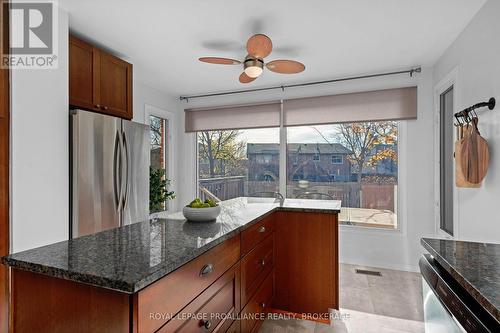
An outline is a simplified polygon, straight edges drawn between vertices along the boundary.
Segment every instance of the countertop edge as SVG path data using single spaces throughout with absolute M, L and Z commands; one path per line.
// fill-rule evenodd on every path
M 59 268 L 12 258 L 9 256 L 0 257 L 0 263 L 13 268 L 46 276 L 53 277 L 106 289 L 128 294 L 134 294 L 147 287 L 164 277 L 174 272 L 181 267 L 213 248 L 227 240 L 240 234 L 246 229 L 257 223 L 274 212 L 281 211 L 332 214 L 339 214 L 341 209 L 308 208 L 300 207 L 283 207 L 277 206 L 246 223 L 214 240 L 195 251 L 192 257 L 186 260 L 180 260 L 175 264 L 173 269 L 159 269 L 144 279 L 131 283 L 121 280 L 110 279 L 103 277 L 89 274 L 75 273 Z
M 426 238 L 421 238 L 420 244 L 433 256 L 444 269 L 454 277 L 459 284 L 477 301 L 483 306 L 484 306 L 485 310 L 498 320 L 500 317 L 500 312 L 498 308 L 493 304 L 478 290 L 464 277 L 448 262 L 428 243 L 426 242 Z

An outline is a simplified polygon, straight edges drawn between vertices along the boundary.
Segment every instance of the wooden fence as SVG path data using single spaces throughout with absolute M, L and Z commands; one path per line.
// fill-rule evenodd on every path
M 397 194 L 397 185 L 393 184 L 361 184 L 361 192 L 358 183 L 354 182 L 337 183 L 317 182 L 311 182 L 305 187 L 299 187 L 298 182 L 289 182 L 287 185 L 287 191 L 286 196 L 293 198 L 303 192 L 312 192 L 325 193 L 331 196 L 336 200 L 341 200 L 343 207 L 378 209 L 395 211 L 396 198 Z M 252 193 L 278 191 L 278 182 L 258 181 L 247 181 L 245 176 L 235 176 L 231 177 L 224 177 L 205 179 L 199 179 L 199 186 L 205 190 L 199 192 L 201 199 L 211 198 L 210 194 L 222 200 L 227 200 L 232 198 L 251 195 Z

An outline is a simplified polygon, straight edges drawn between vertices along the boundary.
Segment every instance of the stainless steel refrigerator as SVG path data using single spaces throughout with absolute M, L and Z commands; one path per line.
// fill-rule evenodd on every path
M 73 238 L 86 235 L 136 222 L 147 220 L 149 215 L 149 126 L 113 117 L 81 110 L 72 110 L 70 123 L 71 151 L 71 212 L 72 218 L 70 232 Z

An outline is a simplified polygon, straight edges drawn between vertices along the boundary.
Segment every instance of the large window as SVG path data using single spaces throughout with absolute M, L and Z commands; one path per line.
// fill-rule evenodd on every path
M 185 110 L 185 132 L 196 132 L 199 157 L 199 196 L 217 198 L 222 200 L 265 192 L 262 196 L 268 196 L 270 192 L 277 191 L 287 198 L 302 199 L 342 200 L 340 220 L 343 224 L 362 227 L 398 230 L 398 161 L 400 130 L 399 121 L 410 121 L 417 118 L 417 87 L 399 88 L 314 97 L 298 98 L 250 105 L 237 105 Z M 258 129 L 246 130 L 247 125 Z
M 288 198 L 342 200 L 342 209 L 339 217 L 342 224 L 390 229 L 397 229 L 398 157 L 398 122 L 392 121 L 383 122 L 371 122 L 292 127 L 286 128 L 286 156 L 280 157 L 279 128 L 263 129 L 212 131 L 198 132 L 198 151 L 199 195 L 203 198 L 214 198 L 225 200 L 241 196 L 260 194 L 266 195 L 270 192 L 280 192 Z M 286 164 L 286 188 L 280 189 L 279 181 L 280 163 Z
M 397 197 L 398 175 L 398 123 L 391 121 L 379 122 L 353 123 L 315 126 L 289 127 L 287 131 L 287 181 L 286 196 L 290 198 L 310 198 L 342 200 L 342 209 L 339 218 L 342 223 L 352 225 L 393 229 L 397 229 Z
M 198 176 L 199 194 L 202 199 L 209 198 L 225 200 L 242 196 L 250 196 L 265 192 L 279 192 L 279 161 L 280 157 L 279 128 L 270 128 L 268 129 L 232 130 L 214 131 L 202 131 L 197 133 L 198 155 Z

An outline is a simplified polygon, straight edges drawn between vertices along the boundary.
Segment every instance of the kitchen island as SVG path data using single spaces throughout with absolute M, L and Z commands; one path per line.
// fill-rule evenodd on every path
M 339 201 L 306 200 L 251 198 L 237 198 L 221 203 L 221 213 L 215 222 L 201 223 L 188 222 L 181 218 L 161 219 L 142 222 L 18 253 L 2 258 L 2 262 L 12 267 L 12 327 L 17 332 L 176 332 L 257 332 L 264 317 L 259 315 L 276 309 L 287 312 L 312 314 L 322 317 L 327 316 L 331 309 L 338 309 L 338 225 Z

